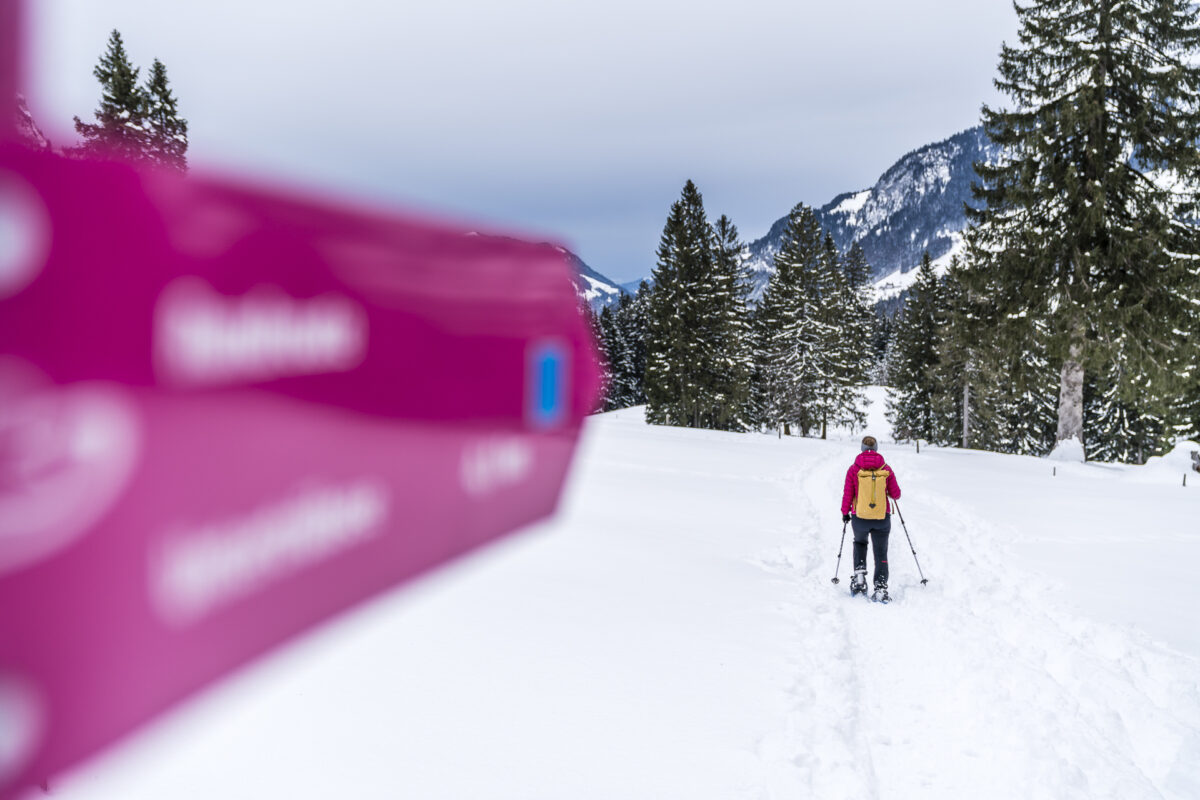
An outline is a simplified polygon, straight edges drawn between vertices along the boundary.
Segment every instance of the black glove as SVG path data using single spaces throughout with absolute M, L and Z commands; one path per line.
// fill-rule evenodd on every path
M 843 514 L 842 518 L 844 523 L 848 523 L 851 519 L 851 515 L 847 513 L 848 514 Z

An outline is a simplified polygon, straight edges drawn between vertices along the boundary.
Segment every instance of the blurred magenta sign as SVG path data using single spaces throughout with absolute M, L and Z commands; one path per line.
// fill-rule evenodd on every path
M 561 251 L 194 177 L 185 179 L 3 145 L 0 149 L 0 796 L 9 796 L 79 761 L 219 676 L 340 610 L 552 511 L 599 380 L 593 348 Z

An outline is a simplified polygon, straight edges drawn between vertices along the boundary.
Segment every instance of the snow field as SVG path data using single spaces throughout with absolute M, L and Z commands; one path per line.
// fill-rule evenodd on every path
M 905 493 L 900 503 L 929 584 L 922 588 L 898 518 L 893 517 L 890 552 L 892 605 L 848 597 L 852 537 L 847 533 L 838 586 L 831 584 L 839 544 L 841 483 L 857 448 L 857 434 L 829 442 L 648 427 L 636 408 L 593 418 L 559 518 L 360 609 L 233 678 L 112 754 L 54 784 L 61 797 L 662 798 L 1200 798 L 1200 637 L 1191 618 L 1200 594 L 1193 582 L 1162 583 L 1159 568 L 1170 558 L 1188 566 L 1200 556 L 1199 493 L 1122 466 L 1051 464 L 1042 460 L 886 443 L 880 390 L 872 390 L 871 426 Z

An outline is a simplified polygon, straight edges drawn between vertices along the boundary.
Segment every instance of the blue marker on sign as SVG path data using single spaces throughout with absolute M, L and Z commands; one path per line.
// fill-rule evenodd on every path
M 535 428 L 551 428 L 561 424 L 567 412 L 567 383 L 569 375 L 568 351 L 560 341 L 543 340 L 532 343 L 529 352 L 527 368 L 527 417 Z

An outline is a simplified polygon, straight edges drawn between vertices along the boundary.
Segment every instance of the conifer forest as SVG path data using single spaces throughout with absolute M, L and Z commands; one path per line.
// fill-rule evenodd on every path
M 699 189 L 689 180 L 667 214 L 651 280 L 593 319 L 606 356 L 606 411 L 645 403 L 648 422 L 665 425 L 823 437 L 829 426 L 863 423 L 863 386 L 882 383 L 893 389 L 889 412 L 897 437 L 949 446 L 1042 456 L 1071 438 L 1083 443 L 1088 460 L 1141 463 L 1170 449 L 1175 440 L 1200 436 L 1200 148 L 1200 13 L 1190 2 L 1084 3 L 1079 0 L 1041 0 L 1018 6 L 1020 40 L 1002 48 L 995 80 L 1006 106 L 982 108 L 982 124 L 999 157 L 976 163 L 964 247 L 939 270 L 926 254 L 901 304 L 876 303 L 870 287 L 871 268 L 857 243 L 841 253 L 804 203 L 792 209 L 767 287 L 755 303 L 748 298 L 745 247 L 727 216 L 710 221 Z

